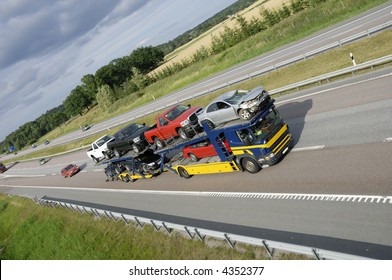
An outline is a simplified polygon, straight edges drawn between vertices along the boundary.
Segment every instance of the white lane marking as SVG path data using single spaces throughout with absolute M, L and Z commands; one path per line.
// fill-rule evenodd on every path
M 293 147 L 292 152 L 304 151 L 313 150 L 319 150 L 324 148 L 326 146 L 324 145 L 320 145 L 318 146 L 314 146 L 299 148 L 294 148 Z
M 8 178 L 19 177 L 23 177 L 27 178 L 32 177 L 43 177 L 47 175 L 43 174 L 40 174 L 42 175 L 3 175 L 4 178 Z
M 18 188 L 43 189 L 77 190 L 78 191 L 105 192 L 124 193 L 160 195 L 188 196 L 211 197 L 236 198 L 244 199 L 242 198 L 251 199 L 269 199 L 292 200 L 322 201 L 329 202 L 353 202 L 388 203 L 392 204 L 392 196 L 366 195 L 351 195 L 329 194 L 316 194 L 294 193 L 252 193 L 230 192 L 215 192 L 179 191 L 160 191 L 138 190 L 114 189 L 77 188 L 69 187 L 43 186 L 27 186 L 5 185 L 0 185 L 0 187 Z
M 383 143 L 392 142 L 392 137 L 388 137 L 390 138 L 385 138 L 383 141 Z
M 96 172 L 99 172 L 105 170 L 103 169 L 96 169 L 92 171 Z
M 312 93 L 304 95 L 289 99 L 276 102 L 275 101 L 275 105 L 279 105 L 280 104 L 289 102 L 304 98 L 305 98 L 323 93 L 339 89 L 344 88 L 363 83 L 378 79 L 384 78 L 392 75 L 392 73 L 388 73 L 383 75 L 367 79 L 352 83 L 348 84 L 346 84 L 332 88 L 327 89 Z

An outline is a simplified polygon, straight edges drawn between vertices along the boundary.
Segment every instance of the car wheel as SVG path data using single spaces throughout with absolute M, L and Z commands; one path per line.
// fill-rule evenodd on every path
M 179 128 L 181 129 L 178 129 L 178 133 L 181 138 L 185 140 L 189 139 L 188 138 L 188 137 L 183 128 Z
M 136 145 L 132 145 L 132 148 L 133 150 L 137 155 L 141 152 L 139 147 Z
M 129 182 L 129 176 L 127 175 L 125 176 L 121 176 L 121 180 L 124 182 Z
M 158 150 L 161 149 L 163 149 L 165 145 L 165 143 L 161 140 L 159 138 L 155 138 L 154 141 L 155 144 Z
M 189 174 L 185 168 L 181 167 L 179 167 L 178 170 L 179 175 L 184 178 L 188 179 L 192 177 L 193 176 Z
M 99 160 L 93 156 L 92 155 L 92 159 L 96 164 L 99 163 Z
M 241 109 L 239 112 L 239 114 L 240 118 L 244 120 L 248 120 L 251 119 L 252 115 L 249 111 L 248 109 Z
M 116 157 L 120 158 L 121 157 L 121 153 L 117 150 L 116 149 L 113 151 Z
M 241 161 L 241 165 L 243 169 L 250 173 L 254 174 L 259 172 L 261 169 L 260 165 L 258 163 L 255 159 L 246 157 Z
M 215 128 L 215 124 L 211 121 L 210 120 L 206 120 L 207 126 L 208 124 L 209 129 L 214 129 Z
M 191 161 L 195 162 L 199 161 L 199 158 L 195 155 L 193 153 L 189 153 L 189 157 L 191 160 Z

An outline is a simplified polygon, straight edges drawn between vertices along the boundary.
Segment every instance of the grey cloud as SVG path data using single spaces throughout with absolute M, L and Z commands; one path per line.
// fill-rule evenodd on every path
M 0 69 L 9 66 L 20 60 L 28 59 L 37 55 L 42 55 L 48 52 L 51 52 L 67 44 L 80 37 L 96 27 L 101 22 L 109 23 L 131 13 L 133 9 L 137 9 L 147 3 L 146 1 L 136 0 L 113 1 L 101 0 L 79 1 L 75 0 L 67 1 L 8 1 L 3 2 L 0 6 L 1 14 L 0 27 Z

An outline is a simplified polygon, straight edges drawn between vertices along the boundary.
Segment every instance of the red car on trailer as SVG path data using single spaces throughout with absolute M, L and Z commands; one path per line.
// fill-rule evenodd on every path
M 183 156 L 190 159 L 195 162 L 202 158 L 216 156 L 217 154 L 212 144 L 207 140 L 203 140 L 205 141 L 198 142 L 198 143 L 187 146 L 182 149 Z M 229 152 L 231 152 L 231 150 L 229 146 L 227 141 L 225 139 L 224 144 Z

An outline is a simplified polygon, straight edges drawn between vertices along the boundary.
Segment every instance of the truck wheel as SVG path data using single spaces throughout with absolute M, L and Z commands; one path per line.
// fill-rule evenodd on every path
M 121 156 L 121 154 L 118 150 L 114 149 L 114 151 L 113 151 L 116 157 L 120 158 Z
M 191 161 L 195 162 L 199 161 L 198 157 L 192 153 L 189 153 L 189 158 L 190 156 Z
M 239 115 L 242 120 L 247 120 L 251 119 L 252 115 L 249 111 L 248 109 L 242 109 L 239 111 Z
M 134 180 L 131 176 L 127 175 L 125 176 L 128 178 L 128 182 L 135 182 L 135 178 Z
M 211 121 L 210 120 L 206 120 L 207 125 L 209 128 L 211 130 L 215 128 L 215 124 Z
M 104 155 L 105 159 L 109 160 L 110 158 L 109 154 L 105 153 L 102 154 Z
M 258 163 L 255 159 L 246 157 L 241 161 L 241 165 L 243 169 L 250 173 L 254 174 L 259 172 L 261 169 L 260 165 Z
M 188 137 L 183 128 L 179 128 L 181 129 L 178 129 L 178 133 L 181 138 L 185 140 L 189 139 L 188 138 Z
M 163 149 L 165 145 L 165 143 L 163 141 L 156 137 L 154 140 L 154 142 L 158 150 L 161 149 Z
M 96 164 L 99 163 L 99 160 L 93 156 L 92 155 L 92 159 Z
M 121 180 L 124 182 L 129 182 L 129 176 L 127 175 L 123 176 L 122 175 Z
M 184 178 L 188 179 L 192 177 L 192 175 L 191 175 L 187 172 L 185 168 L 181 167 L 179 167 L 178 170 L 179 175 Z

